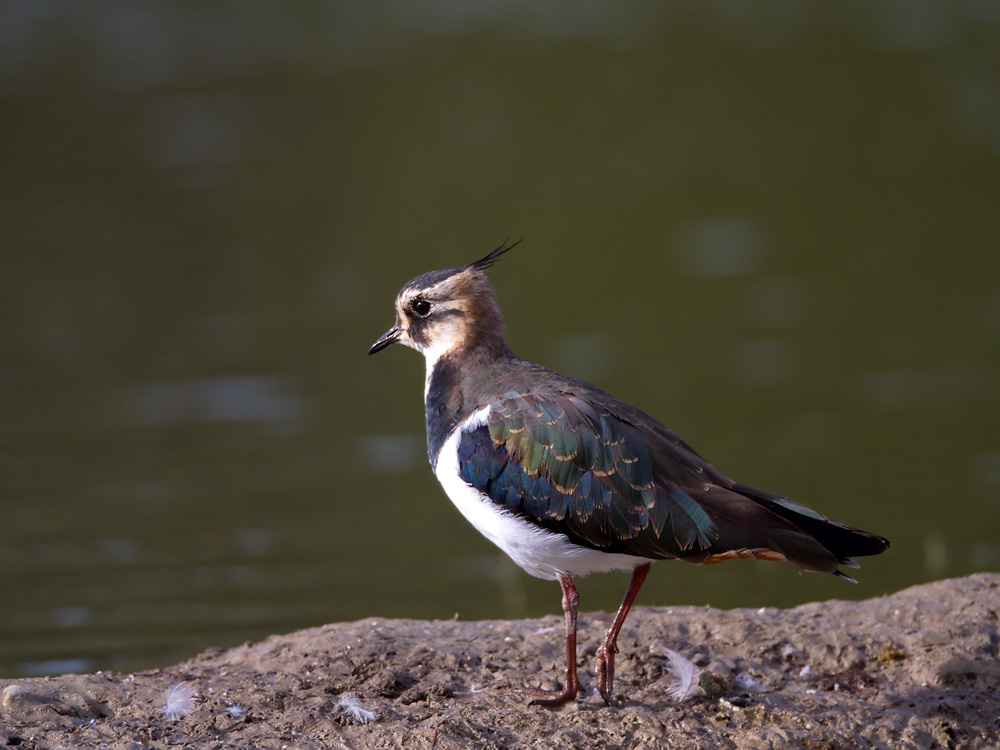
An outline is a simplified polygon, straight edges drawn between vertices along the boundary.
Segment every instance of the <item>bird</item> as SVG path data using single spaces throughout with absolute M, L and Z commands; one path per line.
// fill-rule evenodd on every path
M 404 285 L 395 299 L 395 323 L 369 347 L 370 356 L 398 342 L 423 354 L 426 367 L 424 390 L 427 448 L 431 467 L 448 497 L 471 524 L 529 574 L 560 583 L 565 626 L 566 676 L 560 689 L 523 688 L 534 705 L 555 708 L 576 699 L 581 690 L 576 659 L 579 596 L 573 577 L 614 570 L 632 571 L 629 587 L 595 656 L 595 686 L 606 704 L 612 705 L 618 634 L 654 561 L 674 559 L 702 565 L 737 559 L 789 561 L 802 570 L 830 573 L 853 581 L 838 568 L 859 566 L 854 558 L 882 553 L 891 546 L 886 538 L 832 520 L 791 499 L 735 482 L 719 472 L 694 449 L 649 414 L 593 386 L 516 356 L 506 343 L 502 314 L 487 269 L 519 243 L 507 239 L 484 257 L 466 265 L 423 273 Z

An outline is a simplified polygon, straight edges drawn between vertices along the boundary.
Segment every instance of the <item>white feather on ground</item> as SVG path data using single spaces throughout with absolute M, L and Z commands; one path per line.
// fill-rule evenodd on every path
M 339 701 L 335 704 L 335 708 L 339 711 L 342 718 L 345 722 L 350 723 L 365 724 L 372 720 L 376 717 L 376 712 L 363 707 L 358 697 L 353 693 L 347 692 L 342 694 Z
M 665 648 L 661 651 L 668 659 L 670 663 L 670 671 L 667 677 L 667 696 L 678 702 L 684 701 L 699 690 L 698 677 L 701 670 L 692 662 L 678 653 L 670 649 Z
M 246 710 L 239 706 L 234 704 L 225 708 L 224 711 L 230 714 L 233 718 L 238 720 L 243 719 L 246 715 Z
M 763 682 L 759 679 L 746 672 L 739 672 L 733 681 L 735 686 L 740 689 L 747 692 L 764 692 L 766 688 Z
M 194 709 L 197 692 L 194 684 L 190 682 L 180 682 L 172 685 L 164 692 L 165 705 L 163 712 L 167 720 L 176 721 L 190 714 Z

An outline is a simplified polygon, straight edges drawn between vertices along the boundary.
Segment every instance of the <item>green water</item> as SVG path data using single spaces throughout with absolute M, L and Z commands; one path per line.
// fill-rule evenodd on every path
M 365 349 L 391 324 L 394 293 L 412 275 L 478 258 L 510 234 L 525 240 L 493 270 L 514 351 L 597 384 L 659 417 L 731 477 L 797 498 L 827 515 L 889 536 L 894 548 L 858 571 L 859 585 L 766 563 L 654 566 L 639 603 L 785 607 L 815 598 L 866 598 L 926 580 L 1000 567 L 1000 17 L 988 4 L 927 3 L 904 12 L 892 4 L 769 3 L 752 12 L 735 3 L 526 4 L 338 3 L 279 5 L 156 3 L 128 6 L 32 2 L 0 6 L 0 571 L 0 675 L 160 666 L 278 631 L 367 616 L 494 618 L 557 613 L 559 588 L 521 573 L 467 525 L 442 494 L 425 461 L 422 412 L 423 362 L 402 347 L 369 359 Z M 625 573 L 583 580 L 583 609 L 613 609 L 627 584 Z

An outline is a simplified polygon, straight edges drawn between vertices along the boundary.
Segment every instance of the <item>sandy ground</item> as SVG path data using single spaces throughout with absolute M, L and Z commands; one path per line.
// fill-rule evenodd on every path
M 1000 748 L 1000 574 L 979 574 L 920 586 L 864 602 L 817 602 L 790 609 L 636 608 L 622 632 L 615 690 L 619 705 L 609 708 L 593 693 L 593 653 L 611 617 L 603 612 L 581 615 L 581 700 L 555 711 L 528 705 L 520 685 L 553 686 L 551 678 L 562 677 L 562 619 L 466 622 L 370 619 L 309 629 L 224 651 L 212 650 L 174 667 L 133 674 L 102 673 L 0 681 L 0 743 L 25 748 L 612 748 L 803 748 L 814 750 L 861 748 Z M 666 650 L 673 649 L 698 667 L 691 674 L 700 682 L 679 702 L 667 693 L 679 675 Z M 173 715 L 166 713 L 166 692 L 175 683 L 184 683 L 172 696 Z

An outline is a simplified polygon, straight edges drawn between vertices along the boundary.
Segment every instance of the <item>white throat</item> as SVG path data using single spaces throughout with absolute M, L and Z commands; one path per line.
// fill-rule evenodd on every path
M 425 378 L 424 397 L 426 402 L 429 390 L 431 379 L 435 368 L 440 358 L 449 352 L 454 348 L 454 342 L 447 341 L 438 343 L 429 347 L 423 351 L 425 358 Z
M 463 332 L 462 328 L 456 324 L 452 324 L 437 331 L 433 343 L 420 351 L 425 356 L 425 381 L 424 396 L 426 401 L 433 372 L 436 365 L 441 358 L 455 349 L 460 343 Z

